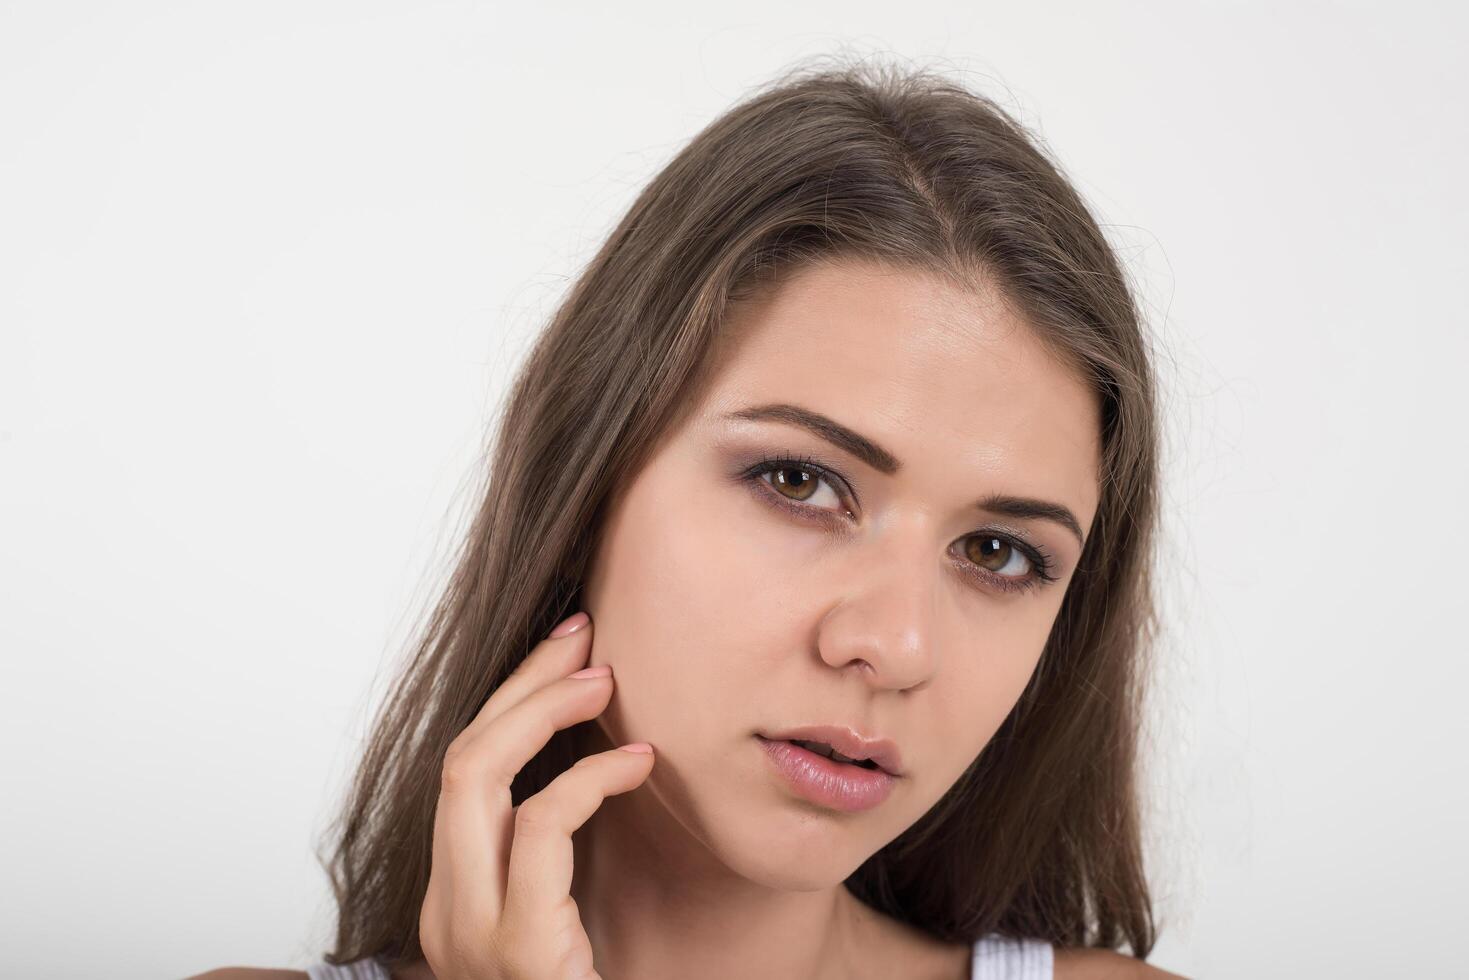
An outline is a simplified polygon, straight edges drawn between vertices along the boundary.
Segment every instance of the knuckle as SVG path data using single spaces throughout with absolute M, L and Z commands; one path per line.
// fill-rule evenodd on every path
M 533 835 L 551 830 L 555 826 L 553 813 L 554 801 L 546 796 L 544 791 L 523 802 L 517 809 L 515 815 L 515 825 L 517 833 L 529 833 Z
M 475 782 L 476 776 L 468 760 L 462 757 L 446 758 L 441 772 L 441 788 L 444 793 L 457 793 L 462 792 Z
M 450 742 L 445 751 L 443 757 L 446 764 L 462 757 L 466 754 L 468 745 L 464 733 L 462 733 Z
M 475 787 L 494 787 L 507 790 L 513 782 L 514 772 L 502 772 L 497 763 L 497 757 L 486 748 L 471 750 L 466 743 L 452 743 L 444 756 L 441 769 L 441 791 L 452 794 L 465 791 Z
M 545 818 L 543 811 L 546 805 L 545 798 L 538 794 L 526 800 L 517 807 L 515 814 L 516 826 L 528 826 L 543 822 Z

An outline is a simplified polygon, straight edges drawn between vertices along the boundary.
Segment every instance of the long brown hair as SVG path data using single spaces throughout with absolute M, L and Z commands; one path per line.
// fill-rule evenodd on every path
M 332 834 L 334 852 L 326 863 L 339 913 L 332 964 L 377 954 L 393 967 L 422 957 L 416 929 L 430 871 L 433 821 L 445 748 L 536 643 L 577 606 L 580 586 L 609 495 L 630 480 L 707 380 L 729 308 L 801 263 L 850 256 L 941 274 L 958 283 L 995 282 L 1046 344 L 1089 380 L 1101 405 L 1103 460 L 1099 509 L 1036 671 L 1018 703 L 974 762 L 928 813 L 857 868 L 845 885 L 866 904 L 945 941 L 970 943 L 989 932 L 1044 939 L 1057 946 L 1128 947 L 1144 959 L 1156 941 L 1152 906 L 1143 866 L 1137 759 L 1146 658 L 1156 629 L 1150 572 L 1158 493 L 1155 383 L 1131 288 L 1089 209 L 1024 127 L 988 98 L 934 72 L 863 62 L 807 63 L 763 86 L 705 128 L 649 183 L 571 288 L 528 354 L 500 412 L 478 508 L 414 650 L 387 692 Z M 540 790 L 574 761 L 575 726 L 557 733 L 511 785 L 516 804 Z

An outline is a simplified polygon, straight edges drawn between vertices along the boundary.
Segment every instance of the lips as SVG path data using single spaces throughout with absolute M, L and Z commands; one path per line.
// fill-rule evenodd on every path
M 821 725 L 808 725 L 768 732 L 758 732 L 759 737 L 776 741 L 817 743 L 853 760 L 869 760 L 880 770 L 892 776 L 903 776 L 901 755 L 896 744 L 888 738 L 872 735 L 865 735 L 847 726 Z M 830 755 L 823 751 L 821 755 Z
M 890 796 L 900 781 L 899 777 L 877 768 L 870 769 L 847 763 L 838 762 L 819 753 L 800 747 L 796 742 L 780 739 L 769 739 L 756 735 L 756 740 L 761 746 L 789 791 L 811 803 L 833 811 L 858 812 L 878 806 Z
M 871 759 L 852 759 L 833 749 L 827 744 L 817 741 L 808 741 L 797 739 L 791 739 L 790 743 L 809 751 L 814 752 L 839 763 L 855 765 L 867 769 L 880 769 Z

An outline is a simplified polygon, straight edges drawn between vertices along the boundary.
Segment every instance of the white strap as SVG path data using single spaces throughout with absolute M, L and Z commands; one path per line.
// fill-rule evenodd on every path
M 375 958 L 369 957 L 340 965 L 334 965 L 324 962 L 308 966 L 306 971 L 310 980 L 390 980 L 390 974 Z
M 1052 944 L 1036 939 L 1017 939 L 995 935 L 982 937 L 975 945 L 971 974 L 972 980 L 1052 980 L 1054 960 Z

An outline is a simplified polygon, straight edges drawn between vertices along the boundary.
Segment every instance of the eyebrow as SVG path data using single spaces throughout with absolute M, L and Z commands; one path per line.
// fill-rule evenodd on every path
M 749 407 L 726 413 L 722 417 L 727 419 L 784 423 L 804 428 L 826 441 L 842 449 L 885 475 L 895 474 L 901 467 L 901 461 L 896 456 L 866 437 L 818 412 L 788 403 L 772 403 L 764 405 Z M 976 506 L 980 509 L 1018 519 L 1038 519 L 1052 522 L 1066 529 L 1084 546 L 1085 538 L 1079 523 L 1072 511 L 1061 504 L 1038 499 L 1005 494 L 991 494 L 977 501 Z

